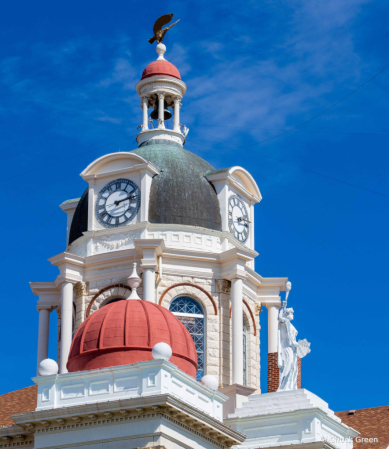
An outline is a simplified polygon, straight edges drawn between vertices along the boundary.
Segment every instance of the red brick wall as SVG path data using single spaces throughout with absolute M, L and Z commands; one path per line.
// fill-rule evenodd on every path
M 267 388 L 267 392 L 276 392 L 278 388 L 279 384 L 279 370 L 277 361 L 278 357 L 278 353 L 274 352 L 275 353 L 268 353 L 268 367 Z M 298 356 L 298 365 L 297 388 L 301 390 L 301 360 Z
M 301 358 L 298 357 L 297 362 L 298 360 L 298 369 L 297 384 L 297 388 L 300 389 L 301 389 Z
M 279 384 L 279 370 L 277 361 L 278 357 L 278 352 L 273 352 L 275 353 L 268 353 L 268 367 L 267 388 L 267 392 L 273 392 L 277 391 Z

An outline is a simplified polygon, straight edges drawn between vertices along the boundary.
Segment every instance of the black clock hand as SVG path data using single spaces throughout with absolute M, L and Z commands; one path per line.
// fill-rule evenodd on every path
M 248 223 L 250 223 L 250 221 L 242 217 L 238 217 L 236 222 L 246 227 L 247 228 L 249 227 Z M 240 222 L 244 221 L 247 223 L 242 223 Z
M 118 205 L 120 202 L 125 201 L 129 199 L 136 199 L 136 196 L 134 195 L 130 195 L 132 196 L 129 196 L 123 199 L 115 201 L 114 202 L 107 205 L 106 206 L 106 207 L 110 207 L 116 205 Z
M 119 205 L 120 203 L 129 199 L 133 199 L 137 198 L 133 195 L 130 196 L 129 194 L 129 196 L 125 198 L 120 200 L 116 200 L 114 203 L 115 205 Z
M 239 222 L 243 220 L 244 221 L 248 223 L 251 223 L 249 220 L 243 217 L 240 217 L 236 219 L 239 221 Z

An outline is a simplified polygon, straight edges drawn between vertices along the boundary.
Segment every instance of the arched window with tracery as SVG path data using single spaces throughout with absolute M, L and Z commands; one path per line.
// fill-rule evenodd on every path
M 170 304 L 169 310 L 182 322 L 189 332 L 193 339 L 196 347 L 198 362 L 197 380 L 200 380 L 204 376 L 205 362 L 205 316 L 202 308 L 199 303 L 192 298 L 187 296 L 180 296 L 172 300 Z

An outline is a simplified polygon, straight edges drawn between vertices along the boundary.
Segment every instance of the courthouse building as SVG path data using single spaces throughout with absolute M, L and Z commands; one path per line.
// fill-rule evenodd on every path
M 189 129 L 184 126 L 186 85 L 176 67 L 165 59 L 165 46 L 160 43 L 157 47 L 158 59 L 146 66 L 135 87 L 140 99 L 139 117 L 142 123 L 137 139 L 138 146 L 133 151 L 109 153 L 91 162 L 81 173 L 86 187 L 80 198 L 67 200 L 60 205 L 67 217 L 67 236 L 63 252 L 48 259 L 59 270 L 56 279 L 31 281 L 31 289 L 37 300 L 39 322 L 36 385 L 0 396 L 0 448 L 55 448 L 82 447 L 88 449 L 161 447 L 170 448 L 280 447 L 333 448 L 386 448 L 389 444 L 389 407 L 334 413 L 324 401 L 301 387 L 301 366 L 297 389 L 279 396 L 277 355 L 278 329 L 278 312 L 288 279 L 284 277 L 263 277 L 255 269 L 255 206 L 262 199 L 259 187 L 247 168 L 238 165 L 217 169 L 184 148 Z M 50 313 L 58 315 L 57 373 L 55 362 L 48 360 Z M 268 310 L 268 359 L 260 361 L 260 319 L 263 308 Z M 260 369 L 268 371 L 267 394 L 260 382 Z M 379 442 L 363 442 L 364 438 L 378 438 Z

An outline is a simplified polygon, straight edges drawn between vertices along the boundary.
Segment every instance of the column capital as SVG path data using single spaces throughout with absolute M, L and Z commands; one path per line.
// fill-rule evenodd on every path
M 87 292 L 86 283 L 81 281 L 78 281 L 78 282 L 74 284 L 74 290 L 75 296 L 76 298 L 87 295 Z
M 158 270 L 158 257 L 162 254 L 165 249 L 165 244 L 163 239 L 134 239 L 134 245 L 137 252 L 142 257 L 141 262 L 141 267 L 143 271 L 148 269 Z
M 164 100 L 165 96 L 165 93 L 163 92 L 157 92 L 158 100 Z
M 81 276 L 77 276 L 77 275 L 72 276 L 61 274 L 55 279 L 54 283 L 57 288 L 61 287 L 63 284 L 72 283 L 70 284 L 75 284 L 78 282 L 82 282 L 82 280 Z
M 36 306 L 36 307 L 39 313 L 42 310 L 48 310 L 50 313 L 54 308 L 54 306 L 53 305 L 41 304 L 38 303 Z
M 260 303 L 268 309 L 274 307 L 278 309 L 281 308 L 281 301 L 278 302 L 274 301 L 275 302 L 270 302 L 262 303 Z
M 153 269 L 154 271 L 158 271 L 158 263 L 156 259 L 149 259 L 145 258 L 147 259 L 141 259 L 140 268 L 141 266 L 142 271 L 144 271 L 147 269 Z
M 134 239 L 133 242 L 135 247 L 138 254 L 142 254 L 143 250 L 152 249 L 156 252 L 158 256 L 162 254 L 166 248 L 165 244 L 164 239 Z
M 255 315 L 259 316 L 262 310 L 262 306 L 261 303 L 256 302 L 254 305 L 254 311 Z
M 239 279 L 243 280 L 247 279 L 248 275 L 247 274 L 244 270 L 239 269 L 239 267 L 236 268 L 231 270 L 227 272 L 223 272 L 222 274 L 223 278 L 231 281 L 235 279 Z

